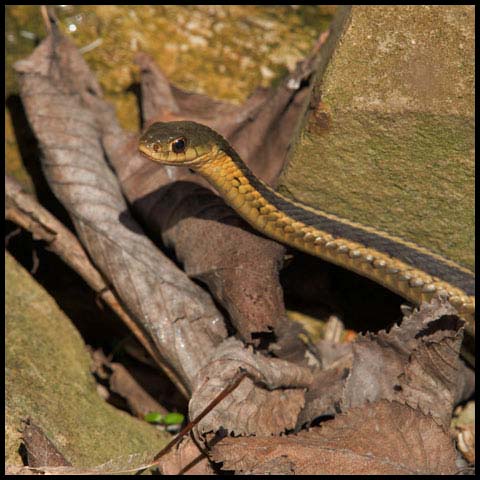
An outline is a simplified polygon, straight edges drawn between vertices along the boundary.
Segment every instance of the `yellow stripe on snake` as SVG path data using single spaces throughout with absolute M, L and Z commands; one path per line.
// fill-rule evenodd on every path
M 280 242 L 355 272 L 380 284 L 417 305 L 437 295 L 445 295 L 471 327 L 475 312 L 474 282 L 475 277 L 473 272 L 420 246 L 371 227 L 364 226 L 286 198 L 261 181 L 253 174 L 226 140 L 220 135 L 208 127 L 194 122 L 176 122 L 156 123 L 150 126 L 140 139 L 139 150 L 150 159 L 163 164 L 189 167 L 202 175 L 234 210 L 258 231 Z

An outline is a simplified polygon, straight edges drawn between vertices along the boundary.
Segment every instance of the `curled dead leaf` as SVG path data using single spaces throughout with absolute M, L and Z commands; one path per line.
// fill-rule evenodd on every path
M 213 460 L 223 464 L 222 469 L 244 474 L 327 474 L 331 475 L 350 474 L 404 475 L 409 474 L 453 474 L 456 470 L 456 453 L 449 435 L 428 416 L 408 406 L 383 400 L 379 402 L 354 408 L 319 427 L 293 435 L 271 438 L 260 437 L 226 438 L 214 447 L 212 453 Z
M 252 348 L 245 348 L 241 342 L 233 338 L 229 338 L 218 347 L 209 364 L 199 372 L 196 380 L 195 387 L 189 406 L 190 417 L 195 418 L 222 390 L 240 368 L 245 369 L 250 377 L 244 379 L 238 387 L 199 423 L 197 430 L 200 434 L 218 431 L 221 427 L 237 435 L 265 435 L 278 434 L 295 427 L 297 416 L 304 404 L 305 389 L 312 380 L 311 372 L 306 368 L 275 358 L 269 358 L 254 352 Z

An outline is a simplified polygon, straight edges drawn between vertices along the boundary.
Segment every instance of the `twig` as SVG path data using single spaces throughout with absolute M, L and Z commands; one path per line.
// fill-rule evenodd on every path
M 159 452 L 155 456 L 152 463 L 138 471 L 137 474 L 141 474 L 146 468 L 149 468 L 159 463 L 160 458 L 162 457 L 187 434 L 214 408 L 227 396 L 238 387 L 242 380 L 246 377 L 247 373 L 246 369 L 240 368 L 239 370 L 230 382 L 200 414 L 188 423 L 178 434 L 174 439 L 170 442 Z
M 235 390 L 248 373 L 244 369 L 240 368 L 240 369 L 231 381 L 230 383 L 198 416 L 186 425 L 174 440 L 173 440 L 154 457 L 154 461 L 158 463 L 158 460 L 164 455 L 184 436 L 188 433 L 216 406 L 228 395 L 234 390 Z
M 42 16 L 45 27 L 47 31 L 47 34 L 51 34 L 52 30 L 52 18 L 50 14 L 49 13 L 48 8 L 45 4 L 40 6 L 40 11 Z
M 5 248 L 9 246 L 8 245 L 11 239 L 21 233 L 21 229 L 22 228 L 18 227 L 11 232 L 5 236 Z
M 47 30 L 47 35 L 50 35 L 52 32 L 52 24 L 56 24 L 57 22 L 57 18 L 54 13 L 52 9 L 53 8 L 50 4 L 50 6 L 44 5 L 40 5 L 40 12 L 42 16 L 43 22 L 45 25 L 45 30 Z
M 40 262 L 38 256 L 37 252 L 35 248 L 33 248 L 32 251 L 32 266 L 30 270 L 31 275 L 35 275 L 38 270 Z

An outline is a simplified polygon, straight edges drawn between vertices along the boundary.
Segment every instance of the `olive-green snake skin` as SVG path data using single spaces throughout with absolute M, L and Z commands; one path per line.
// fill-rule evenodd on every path
M 286 198 L 254 176 L 238 155 L 223 137 L 208 127 L 194 122 L 176 122 L 156 123 L 150 126 L 140 139 L 139 150 L 150 159 L 166 165 L 186 166 L 200 173 L 233 209 L 258 231 L 278 241 L 367 277 L 416 304 L 429 300 L 435 295 L 445 295 L 472 329 L 475 310 L 474 283 L 475 277 L 473 272 L 420 246 L 371 227 L 364 226 Z

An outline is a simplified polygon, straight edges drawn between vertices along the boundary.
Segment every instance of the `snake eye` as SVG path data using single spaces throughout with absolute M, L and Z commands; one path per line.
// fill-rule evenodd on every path
M 187 142 L 186 138 L 182 137 L 180 137 L 172 142 L 171 145 L 172 151 L 177 154 L 184 153 L 186 148 Z

